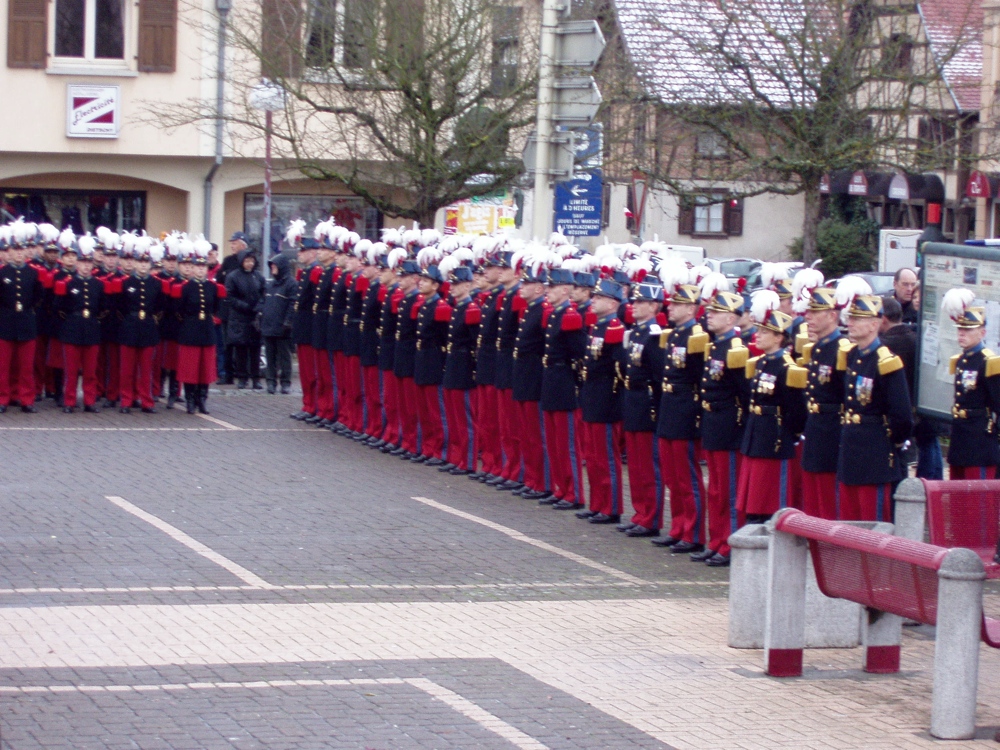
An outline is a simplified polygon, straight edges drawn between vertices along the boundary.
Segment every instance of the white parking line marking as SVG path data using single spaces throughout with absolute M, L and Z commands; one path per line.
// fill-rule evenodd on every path
M 59 693 L 113 693 L 198 690 L 223 690 L 242 689 L 253 690 L 290 687 L 367 687 L 389 685 L 408 685 L 418 689 L 522 750 L 550 750 L 547 746 L 464 697 L 426 678 L 388 678 L 362 679 L 319 679 L 275 680 L 248 682 L 205 682 L 127 685 L 63 685 L 41 686 L 0 686 L 0 695 Z
M 555 546 L 543 541 L 532 538 L 517 530 L 462 511 L 428 498 L 420 497 L 412 497 L 411 499 L 442 511 L 487 527 L 522 542 L 550 552 L 632 584 L 645 585 L 651 582 L 617 569 Z
M 234 430 L 238 431 L 244 429 L 230 423 L 207 414 L 202 414 L 200 413 L 196 415 L 200 418 L 213 423 L 230 430 Z
M 242 428 L 224 423 L 227 427 L 76 427 L 0 427 L 0 431 L 47 432 L 57 431 L 62 432 L 77 432 L 81 431 L 92 432 L 212 432 L 216 433 L 237 431 L 244 432 L 291 432 L 315 434 L 325 434 L 325 431 L 306 428 Z
M 175 527 L 118 496 L 106 496 L 106 499 L 119 507 L 153 526 L 193 551 L 227 570 L 252 588 L 257 589 L 271 589 L 276 588 L 245 568 L 223 556 Z

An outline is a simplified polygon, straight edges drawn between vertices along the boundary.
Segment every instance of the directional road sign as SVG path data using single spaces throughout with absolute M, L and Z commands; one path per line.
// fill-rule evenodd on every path
M 557 183 L 555 191 L 555 229 L 567 236 L 600 236 L 603 208 L 603 184 L 602 175 L 599 169 L 569 181 Z

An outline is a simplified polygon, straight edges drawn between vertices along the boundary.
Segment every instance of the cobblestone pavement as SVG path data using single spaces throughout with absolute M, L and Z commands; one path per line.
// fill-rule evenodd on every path
M 210 419 L 171 411 L 155 415 L 62 415 L 47 401 L 39 415 L 0 415 L 0 550 L 0 748 L 355 748 L 362 750 L 437 748 L 914 748 L 936 746 L 928 735 L 934 634 L 927 628 L 906 629 L 902 674 L 886 677 L 863 674 L 860 650 L 808 650 L 804 678 L 780 681 L 762 676 L 762 652 L 727 649 L 727 572 L 680 560 L 648 544 L 468 481 L 394 459 L 286 418 L 296 399 L 228 390 L 212 393 Z M 1000 720 L 1000 653 L 982 648 L 978 718 L 981 739 L 948 747 L 996 747 L 991 738 Z M 991 592 L 987 608 L 1000 612 L 1000 595 Z

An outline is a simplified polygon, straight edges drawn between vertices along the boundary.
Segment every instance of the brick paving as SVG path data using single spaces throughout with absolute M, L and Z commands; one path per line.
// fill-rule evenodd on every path
M 900 676 L 866 676 L 858 649 L 807 651 L 805 677 L 781 682 L 762 676 L 762 652 L 727 649 L 726 571 L 708 569 L 614 532 L 465 480 L 400 461 L 287 419 L 295 398 L 225 390 L 208 401 L 216 422 L 180 413 L 61 415 L 47 402 L 39 415 L 0 415 L 0 498 L 4 521 L 0 528 L 0 747 L 7 748 L 542 748 L 927 748 L 934 633 L 928 628 L 906 629 Z M 1000 717 L 1000 653 L 982 648 L 978 715 L 981 740 L 948 746 L 989 748 Z M 117 496 L 158 520 L 159 528 L 106 499 Z M 987 608 L 1000 613 L 1000 592 L 991 586 Z

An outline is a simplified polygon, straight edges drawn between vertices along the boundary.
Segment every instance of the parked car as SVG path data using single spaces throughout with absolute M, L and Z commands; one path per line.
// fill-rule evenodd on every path
M 846 274 L 849 276 L 859 277 L 866 281 L 872 289 L 874 294 L 884 296 L 893 293 L 893 286 L 894 272 L 861 272 L 859 273 Z
M 733 279 L 744 277 L 748 277 L 755 271 L 759 270 L 762 264 L 759 260 L 748 258 L 712 258 L 704 260 L 704 264 L 710 267 L 713 271 L 720 272 L 728 278 Z
M 761 270 L 759 267 L 747 277 L 747 282 L 745 288 L 745 292 L 752 292 L 762 288 L 761 274 Z M 799 269 L 803 267 L 803 263 L 789 263 L 789 273 L 793 276 Z

